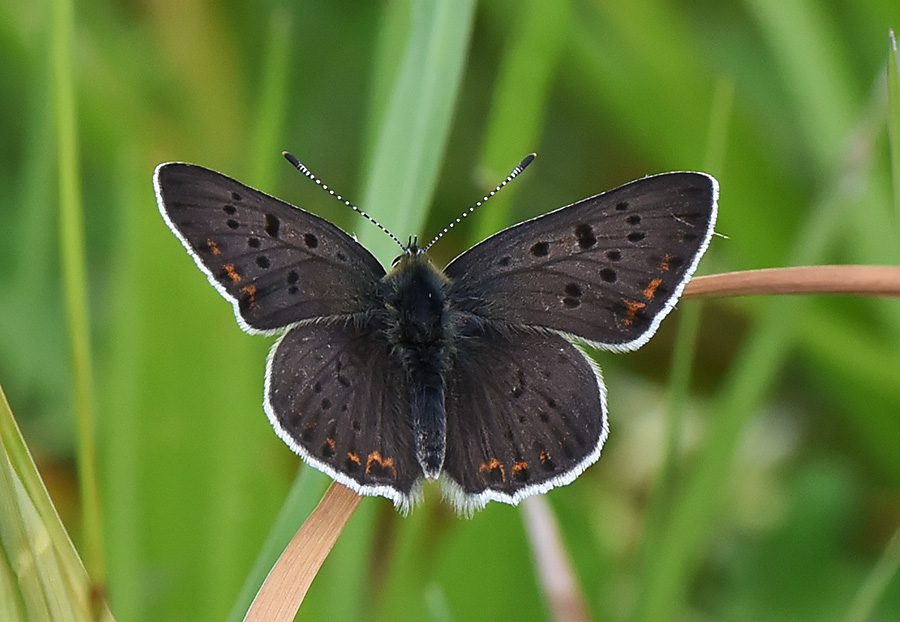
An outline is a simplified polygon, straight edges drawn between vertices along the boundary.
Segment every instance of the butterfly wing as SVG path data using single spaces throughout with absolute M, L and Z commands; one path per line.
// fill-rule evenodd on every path
M 650 338 L 677 300 L 709 243 L 715 222 L 718 187 L 715 179 L 703 173 L 667 173 L 642 179 L 506 229 L 466 251 L 449 264 L 444 272 L 452 281 L 450 297 L 458 309 L 507 324 L 545 327 L 579 337 L 598 347 L 620 351 L 636 349 Z
M 561 336 L 547 331 L 513 332 L 489 331 L 475 339 L 462 342 L 448 379 L 445 397 L 447 420 L 447 445 L 444 470 L 450 481 L 444 481 L 447 495 L 461 511 L 468 512 L 483 507 L 490 499 L 515 504 L 524 498 L 570 482 L 598 458 L 607 435 L 606 392 L 599 372 L 581 351 Z
M 360 494 L 386 496 L 405 512 L 414 500 L 422 471 L 415 456 L 407 379 L 400 366 L 390 355 L 390 346 L 381 331 L 352 322 L 303 324 L 290 329 L 273 348 L 267 364 L 265 410 L 277 434 L 308 463 Z
M 368 251 L 340 229 L 325 220 L 211 170 L 190 164 L 168 163 L 156 168 L 154 180 L 159 208 L 164 219 L 220 293 L 233 304 L 238 321 L 246 331 L 269 333 L 304 320 L 350 313 L 364 309 L 374 283 L 384 275 L 384 268 Z

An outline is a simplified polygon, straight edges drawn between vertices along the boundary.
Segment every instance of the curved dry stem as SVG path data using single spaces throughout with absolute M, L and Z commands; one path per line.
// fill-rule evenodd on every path
M 313 579 L 348 521 L 359 504 L 361 497 L 348 488 L 337 482 L 333 482 L 317 507 L 310 515 L 287 546 L 267 576 L 244 618 L 245 622 L 289 622 L 293 620 Z
M 891 297 L 900 297 L 900 267 L 884 266 L 833 265 L 829 266 L 809 266 L 753 270 L 696 277 L 689 282 L 683 293 L 683 298 L 702 298 L 753 295 L 820 294 L 834 294 Z

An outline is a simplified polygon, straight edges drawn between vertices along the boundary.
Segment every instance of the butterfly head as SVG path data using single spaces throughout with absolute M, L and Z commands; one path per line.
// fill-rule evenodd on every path
M 413 258 L 425 256 L 425 249 L 420 248 L 418 245 L 418 240 L 417 236 L 410 236 L 407 245 L 403 247 L 403 254 L 395 258 L 392 263 L 392 267 L 395 268 L 403 262 Z

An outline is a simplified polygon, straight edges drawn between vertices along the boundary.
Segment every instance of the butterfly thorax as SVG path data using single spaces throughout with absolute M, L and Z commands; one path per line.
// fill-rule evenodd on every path
M 445 296 L 443 292 L 444 278 L 424 254 L 404 255 L 397 263 L 392 271 L 384 277 L 384 283 L 387 287 L 386 296 L 386 305 L 397 324 L 399 343 L 406 347 L 415 348 L 425 346 L 442 345 L 445 325 Z
M 412 419 L 411 424 L 414 430 L 417 457 L 426 477 L 432 480 L 438 476 L 443 464 L 446 442 L 445 438 L 444 381 L 447 363 L 446 357 L 448 320 L 444 287 L 446 280 L 422 252 L 404 254 L 382 281 L 387 325 L 386 332 L 394 355 L 405 371 L 409 385 Z

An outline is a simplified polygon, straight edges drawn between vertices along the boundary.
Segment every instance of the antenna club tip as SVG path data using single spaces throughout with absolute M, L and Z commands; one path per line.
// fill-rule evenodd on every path
M 300 168 L 301 165 L 298 159 L 293 155 L 287 151 L 283 151 L 282 154 L 291 164 L 297 168 Z
M 521 162 L 519 166 L 523 169 L 529 165 L 535 158 L 537 156 L 537 152 L 532 152 L 524 158 Z

